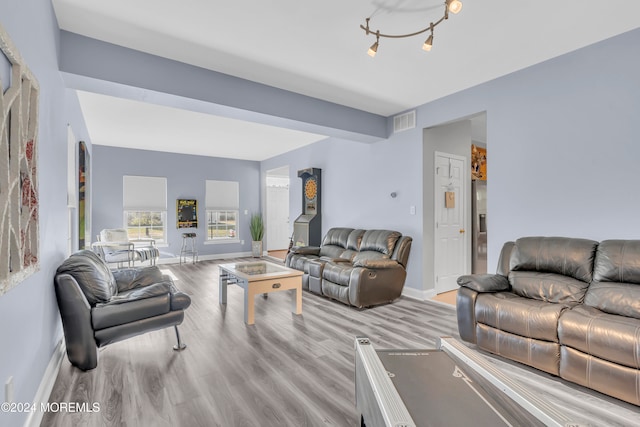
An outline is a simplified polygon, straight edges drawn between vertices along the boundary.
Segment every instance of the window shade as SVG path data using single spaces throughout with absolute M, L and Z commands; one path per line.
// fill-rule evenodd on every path
M 167 203 L 166 178 L 162 177 L 123 176 L 123 210 L 128 211 L 167 211 Z
M 239 186 L 238 182 L 230 181 L 220 181 L 206 180 L 206 193 L 205 202 L 207 210 L 239 210 Z

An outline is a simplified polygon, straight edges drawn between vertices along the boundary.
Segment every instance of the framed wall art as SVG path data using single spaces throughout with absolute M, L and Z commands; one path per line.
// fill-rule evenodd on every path
M 198 228 L 197 209 L 197 200 L 191 199 L 177 199 L 177 228 Z
M 38 127 L 39 85 L 10 39 L 4 28 L 0 25 L 0 106 L 2 113 L 0 120 L 0 205 L 0 295 L 2 295 L 39 269 L 39 216 L 37 131 Z

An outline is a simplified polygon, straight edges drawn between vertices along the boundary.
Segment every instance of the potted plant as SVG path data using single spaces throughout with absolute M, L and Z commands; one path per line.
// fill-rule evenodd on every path
M 262 215 L 261 213 L 252 213 L 250 220 L 250 232 L 252 239 L 252 253 L 253 257 L 262 257 L 262 241 L 264 233 L 264 225 Z

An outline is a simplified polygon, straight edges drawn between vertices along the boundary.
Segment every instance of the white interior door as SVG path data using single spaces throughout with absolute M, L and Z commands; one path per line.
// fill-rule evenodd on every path
M 267 186 L 267 232 L 266 236 L 267 250 L 278 250 L 287 249 L 289 244 L 289 190 L 288 186 L 281 186 Z
M 468 273 L 466 220 L 465 216 L 466 208 L 466 158 L 459 156 L 435 152 L 435 232 L 435 262 L 434 266 L 435 278 L 435 289 L 438 294 L 459 288 L 456 282 L 458 277 Z

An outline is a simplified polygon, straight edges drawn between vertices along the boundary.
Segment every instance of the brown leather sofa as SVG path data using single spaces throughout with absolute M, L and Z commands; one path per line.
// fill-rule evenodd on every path
M 482 349 L 525 364 L 636 405 L 640 405 L 640 295 L 640 240 L 610 240 L 599 242 L 582 239 L 555 237 L 526 237 L 505 244 L 500 255 L 497 274 L 461 276 L 458 280 L 457 312 L 459 332 L 462 339 L 475 344 Z
M 391 302 L 401 295 L 406 277 L 406 268 L 413 238 L 392 230 L 367 230 L 347 228 L 332 228 L 326 234 L 320 247 L 294 247 L 287 257 L 285 262 L 288 267 L 303 271 L 303 289 L 361 308 Z

